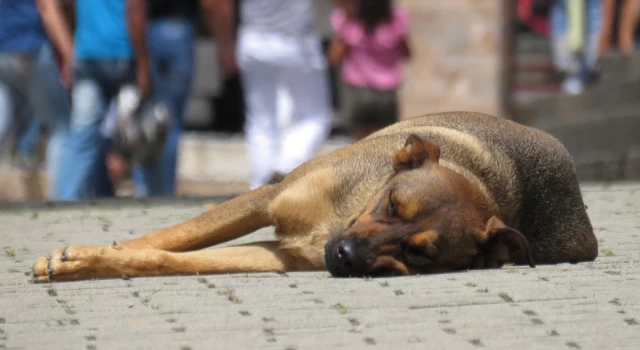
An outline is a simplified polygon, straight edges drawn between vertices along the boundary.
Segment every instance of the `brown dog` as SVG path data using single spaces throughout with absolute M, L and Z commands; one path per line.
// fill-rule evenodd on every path
M 67 280 L 143 276 L 314 270 L 328 269 L 334 276 L 399 275 L 442 272 L 473 268 L 497 268 L 508 262 L 522 264 L 592 261 L 597 255 L 597 242 L 587 215 L 571 158 L 562 145 L 549 134 L 499 118 L 480 114 L 459 112 L 428 115 L 395 124 L 355 144 L 309 161 L 292 172 L 279 184 L 265 186 L 224 203 L 189 221 L 127 242 L 101 247 L 74 246 L 53 250 L 49 257 L 40 257 L 33 266 L 34 281 Z M 269 225 L 275 226 L 278 240 L 214 249 L 201 249 L 242 236 Z

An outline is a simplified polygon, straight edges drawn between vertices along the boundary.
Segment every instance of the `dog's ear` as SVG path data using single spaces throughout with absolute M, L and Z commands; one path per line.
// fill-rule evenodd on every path
M 440 147 L 434 143 L 423 139 L 416 135 L 411 134 L 406 141 L 405 146 L 396 153 L 394 159 L 394 170 L 398 171 L 414 169 L 422 166 L 426 162 L 432 162 L 436 163 L 439 161 L 440 153 Z
M 529 248 L 528 242 L 525 236 L 516 229 L 508 227 L 497 217 L 494 216 L 489 219 L 484 232 L 479 236 L 479 246 L 481 253 L 480 261 L 479 262 L 481 267 L 490 268 L 499 268 L 504 264 L 509 262 L 526 263 L 531 267 L 535 267 Z

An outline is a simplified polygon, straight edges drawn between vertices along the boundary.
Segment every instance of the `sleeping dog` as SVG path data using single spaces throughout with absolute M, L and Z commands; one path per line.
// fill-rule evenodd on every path
M 72 246 L 54 249 L 48 257 L 40 257 L 33 266 L 33 279 L 38 282 L 121 277 L 317 270 L 327 269 L 332 275 L 341 277 L 425 274 L 480 268 L 498 268 L 507 263 L 533 265 L 588 261 L 597 258 L 597 242 L 583 202 L 572 159 L 560 142 L 544 132 L 493 116 L 466 112 L 452 112 L 427 115 L 394 124 L 356 143 L 306 162 L 293 171 L 279 184 L 267 185 L 230 200 L 189 221 L 128 241 L 105 246 Z M 274 226 L 277 240 L 210 249 L 202 249 L 240 237 L 266 226 Z

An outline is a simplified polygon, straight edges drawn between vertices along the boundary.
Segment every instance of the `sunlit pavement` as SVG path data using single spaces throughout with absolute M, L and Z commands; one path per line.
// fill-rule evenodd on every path
M 616 348 L 638 349 L 640 335 L 640 183 L 622 185 L 590 184 L 583 187 L 585 200 L 598 238 L 600 255 L 595 262 L 572 265 L 540 266 L 536 268 L 508 266 L 498 270 L 474 271 L 430 276 L 378 279 L 333 279 L 327 272 L 173 277 L 91 281 L 38 285 L 30 283 L 30 267 L 36 257 L 46 254 L 53 248 L 70 244 L 109 244 L 177 223 L 206 210 L 206 201 L 121 202 L 117 205 L 90 202 L 79 206 L 27 206 L 20 209 L 3 208 L 0 215 L 0 348 L 17 349 L 329 349 L 337 348 L 450 349 L 591 349 Z M 240 241 L 265 240 L 274 234 L 269 228 Z

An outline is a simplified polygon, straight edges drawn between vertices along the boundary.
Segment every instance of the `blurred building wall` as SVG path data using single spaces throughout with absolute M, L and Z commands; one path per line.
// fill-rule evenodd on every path
M 500 44 L 501 40 L 502 0 L 453 0 L 443 1 L 401 0 L 397 2 L 409 10 L 412 21 L 411 33 L 414 53 L 414 59 L 406 68 L 406 81 L 401 93 L 403 111 L 401 115 L 405 118 L 432 112 L 458 110 L 470 110 L 495 114 L 499 112 L 500 72 L 501 57 Z

